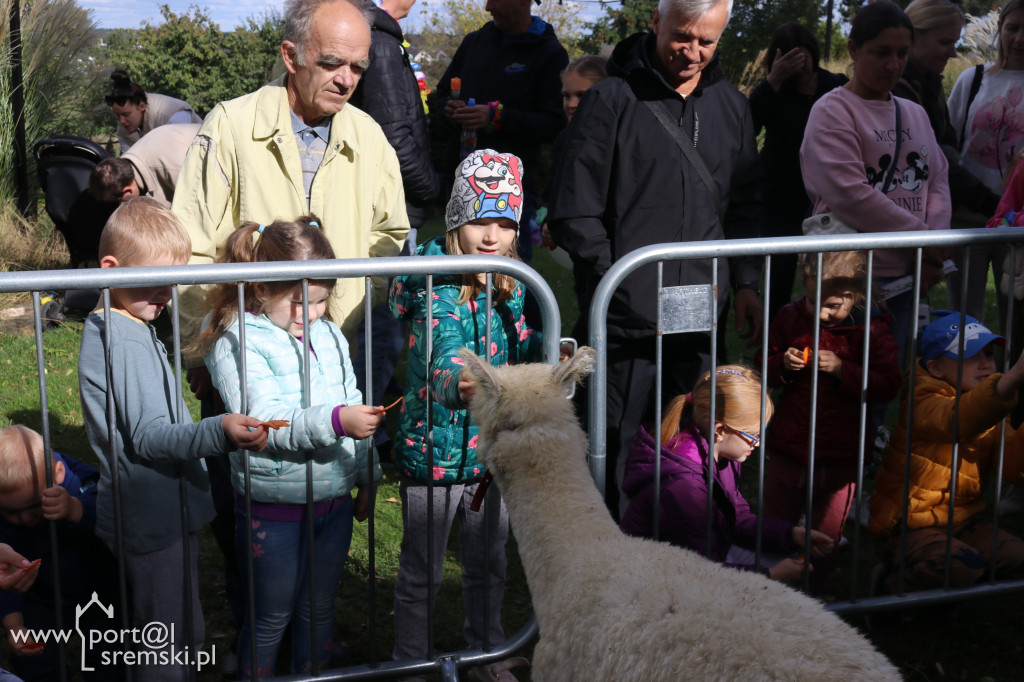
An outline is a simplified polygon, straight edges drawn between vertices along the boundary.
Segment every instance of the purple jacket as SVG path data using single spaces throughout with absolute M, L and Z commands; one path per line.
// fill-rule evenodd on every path
M 707 442 L 693 424 L 684 427 L 680 437 L 672 449 L 662 446 L 661 468 L 660 527 L 661 540 L 704 554 L 706 547 L 707 471 Z M 757 518 L 739 491 L 740 463 L 724 460 L 716 463 L 710 560 L 724 562 L 731 544 L 754 549 Z M 643 537 L 653 537 L 654 463 L 655 438 L 641 425 L 631 446 L 626 465 L 622 491 L 631 499 L 620 525 L 624 533 Z M 788 554 L 799 549 L 792 541 L 792 524 L 774 519 L 763 519 L 763 551 Z M 754 565 L 739 564 L 733 567 L 754 571 Z

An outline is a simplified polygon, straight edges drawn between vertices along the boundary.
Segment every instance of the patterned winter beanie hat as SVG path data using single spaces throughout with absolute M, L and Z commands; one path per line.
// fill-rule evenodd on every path
M 520 158 L 512 154 L 503 154 L 491 149 L 475 150 L 461 162 L 456 171 L 451 195 L 446 212 L 446 226 L 449 231 L 457 228 L 473 220 L 484 218 L 508 218 L 519 224 L 523 210 L 522 165 Z

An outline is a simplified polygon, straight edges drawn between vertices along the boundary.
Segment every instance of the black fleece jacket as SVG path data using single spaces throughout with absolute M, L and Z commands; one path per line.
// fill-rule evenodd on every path
M 382 9 L 375 7 L 370 56 L 371 66 L 363 75 L 350 102 L 367 113 L 380 125 L 398 157 L 411 227 L 419 227 L 425 219 L 425 207 L 438 198 L 440 191 L 440 179 L 430 160 L 427 122 L 417 81 L 411 66 L 409 55 L 403 46 L 404 37 L 398 22 Z
M 765 78 L 751 93 L 749 99 L 756 136 L 765 127 L 765 142 L 760 156 L 765 173 L 763 192 L 765 203 L 785 212 L 796 220 L 801 220 L 809 214 L 811 204 L 803 181 L 799 157 L 800 148 L 811 109 L 814 103 L 829 91 L 846 83 L 849 79 L 844 74 L 836 74 L 820 68 L 817 73 L 817 86 L 813 95 L 804 94 L 788 83 L 776 92 Z
M 551 142 L 566 123 L 561 100 L 561 73 L 568 64 L 568 57 L 550 25 L 534 16 L 530 28 L 524 33 L 508 36 L 498 30 L 492 21 L 464 38 L 438 85 L 438 112 L 442 111 L 451 95 L 451 78 L 461 78 L 460 100 L 473 98 L 478 105 L 500 100 L 503 105 L 500 130 L 478 131 L 476 149 L 491 148 L 504 153 L 514 153 L 522 159 L 524 167 L 523 182 L 527 191 L 535 193 L 539 190 L 539 151 L 542 143 Z M 451 178 L 458 161 L 461 129 L 451 125 L 443 166 L 446 181 Z
M 654 65 L 654 34 L 637 34 L 617 44 L 609 64 L 610 76 L 587 90 L 566 134 L 564 151 L 556 161 L 554 196 L 549 226 L 553 239 L 572 256 L 588 297 L 612 264 L 630 252 L 652 244 L 757 237 L 760 208 L 759 188 L 761 173 L 748 100 L 726 80 L 717 55 L 703 71 L 697 88 L 686 99 L 677 94 Z M 608 319 L 609 337 L 623 339 L 651 336 L 655 333 L 657 308 L 656 265 L 648 265 L 629 275 L 614 294 Z M 658 99 L 668 106 L 672 115 L 693 142 L 716 185 L 716 192 L 709 191 L 672 137 L 643 102 Z M 664 286 L 711 283 L 711 260 L 665 262 Z M 757 280 L 760 272 L 760 258 L 719 259 L 718 281 L 725 290 L 731 268 L 736 282 Z M 719 301 L 721 312 L 729 296 L 722 292 Z

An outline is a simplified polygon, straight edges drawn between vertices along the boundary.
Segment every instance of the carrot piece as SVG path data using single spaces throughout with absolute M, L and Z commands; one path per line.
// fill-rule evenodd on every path
M 26 572 L 30 571 L 38 566 L 42 563 L 42 559 L 40 558 L 33 561 L 28 565 L 21 568 L 22 572 Z
M 46 646 L 45 642 L 30 642 L 21 647 L 21 651 L 28 653 L 34 653 L 42 651 Z
M 388 411 L 400 403 L 404 400 L 404 397 L 401 397 L 395 401 L 391 404 L 384 408 L 384 412 Z
M 272 429 L 277 430 L 282 427 L 289 427 L 290 423 L 286 420 L 271 420 L 269 421 L 263 422 L 259 425 L 262 427 L 267 427 Z
M 806 347 L 803 349 L 802 360 L 805 365 L 809 362 L 812 356 L 812 352 L 810 347 Z

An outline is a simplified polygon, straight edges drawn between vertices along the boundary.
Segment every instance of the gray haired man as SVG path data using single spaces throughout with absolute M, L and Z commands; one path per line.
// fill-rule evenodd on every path
M 589 297 L 612 264 L 627 253 L 652 244 L 757 236 L 760 169 L 749 106 L 745 97 L 727 81 L 715 52 L 731 12 L 730 0 L 662 0 L 653 14 L 651 31 L 626 38 L 616 46 L 609 62 L 609 78 L 597 83 L 583 96 L 556 167 L 553 208 L 549 221 L 551 235 L 573 258 L 581 290 Z M 657 305 L 657 269 L 652 264 L 630 275 L 614 294 L 608 315 L 608 479 L 621 482 L 629 446 L 643 417 L 653 415 Z M 688 391 L 710 365 L 711 337 L 704 332 L 664 336 L 663 402 Z M 732 274 L 737 325 L 745 327 L 756 337 L 760 335 L 761 308 L 757 295 L 760 273 L 758 259 L 719 259 L 718 282 L 726 283 Z M 663 286 L 706 284 L 712 281 L 711 261 L 682 261 L 665 264 Z M 608 485 L 607 501 L 614 514 L 621 510 L 618 486 Z M 577 338 L 586 338 L 586 314 L 575 331 Z M 724 315 L 728 291 L 719 297 L 719 317 Z

